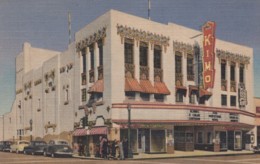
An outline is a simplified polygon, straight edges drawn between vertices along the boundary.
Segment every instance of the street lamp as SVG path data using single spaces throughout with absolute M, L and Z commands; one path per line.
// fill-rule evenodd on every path
M 30 141 L 32 141 L 32 124 L 33 122 L 31 118 L 29 122 L 30 124 Z
M 83 127 L 86 128 L 84 127 L 88 126 L 88 110 L 89 109 L 85 108 L 85 117 L 83 121 Z M 90 157 L 89 146 L 89 138 L 87 134 L 86 137 L 86 151 L 85 149 L 86 153 L 86 157 Z
M 128 102 L 127 108 L 128 112 L 128 158 L 133 158 L 133 156 L 131 146 L 131 106 Z

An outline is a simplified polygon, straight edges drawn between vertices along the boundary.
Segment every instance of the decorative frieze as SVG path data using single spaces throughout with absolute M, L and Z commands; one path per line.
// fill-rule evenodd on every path
M 227 60 L 228 61 L 236 62 L 238 63 L 249 64 L 250 62 L 250 57 L 244 55 L 232 53 L 227 51 L 217 49 L 216 52 L 218 53 L 216 53 L 218 58 Z
M 194 47 L 190 44 L 185 43 L 176 41 L 173 41 L 173 45 L 174 51 L 178 51 L 183 52 L 183 51 L 190 54 L 194 54 Z
M 45 92 L 45 93 L 49 93 L 50 89 L 51 91 L 55 91 L 56 88 L 54 83 L 55 75 L 55 69 L 50 70 L 49 72 L 45 73 L 44 77 L 46 85 Z
M 77 43 L 76 44 L 76 49 L 78 52 L 84 48 L 85 48 L 101 39 L 105 38 L 106 36 L 106 27 L 103 27 L 103 28 L 99 30 L 93 34 L 80 41 Z
M 154 45 L 162 45 L 166 49 L 167 46 L 169 46 L 169 42 L 170 38 L 162 35 L 157 34 L 150 32 L 145 31 L 133 28 L 121 25 L 117 25 L 117 34 L 119 34 L 123 40 L 123 38 L 125 38 L 136 39 L 134 40 L 140 41 L 149 42 Z
M 43 79 L 39 79 L 34 82 L 34 86 L 36 86 L 40 84 L 41 84 L 42 80 Z
M 60 69 L 60 73 L 65 73 L 63 72 L 67 71 L 67 74 L 73 67 L 73 63 L 70 63 L 65 66 L 62 66 Z

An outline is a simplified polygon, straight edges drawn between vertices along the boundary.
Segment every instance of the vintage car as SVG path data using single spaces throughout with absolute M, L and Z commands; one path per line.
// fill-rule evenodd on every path
M 73 153 L 73 151 L 70 147 L 67 141 L 63 140 L 51 140 L 47 146 L 45 146 L 43 154 L 45 156 L 49 156 L 54 157 L 63 156 L 72 157 Z
M 10 152 L 14 152 L 18 153 L 23 152 L 24 148 L 25 147 L 29 145 L 29 142 L 25 140 L 21 140 L 14 142 L 10 147 Z
M 10 151 L 10 146 L 14 143 L 11 141 L 0 141 L 0 151 Z
M 29 154 L 33 155 L 38 154 L 43 154 L 43 149 L 44 151 L 45 146 L 47 146 L 47 143 L 44 141 L 31 141 L 29 145 L 29 146 L 24 147 L 24 151 L 23 149 L 24 154 Z
M 254 153 L 260 153 L 260 145 L 258 145 L 254 147 L 253 150 Z

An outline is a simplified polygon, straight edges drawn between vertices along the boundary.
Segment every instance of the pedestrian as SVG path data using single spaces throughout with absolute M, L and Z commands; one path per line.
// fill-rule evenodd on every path
M 99 149 L 100 157 L 103 158 L 103 137 L 101 135 L 99 138 L 100 144 L 99 145 Z
M 123 144 L 124 158 L 128 158 L 128 142 L 127 138 L 124 138 L 123 143 Z
M 116 156 L 116 139 L 114 139 L 111 144 L 111 154 L 112 158 L 115 158 Z
M 124 152 L 123 145 L 123 141 L 120 141 L 119 144 L 119 152 L 120 160 L 124 160 Z
M 103 158 L 106 159 L 107 159 L 108 145 L 108 141 L 105 137 L 101 140 L 103 140 L 103 145 L 102 150 Z

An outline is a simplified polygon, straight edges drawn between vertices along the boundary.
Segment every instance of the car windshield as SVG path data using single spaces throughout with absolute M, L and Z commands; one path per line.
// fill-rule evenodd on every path
M 38 146 L 46 145 L 46 143 L 44 142 L 35 142 L 35 145 Z
M 58 141 L 57 144 L 62 145 L 67 145 L 69 144 L 65 141 Z

